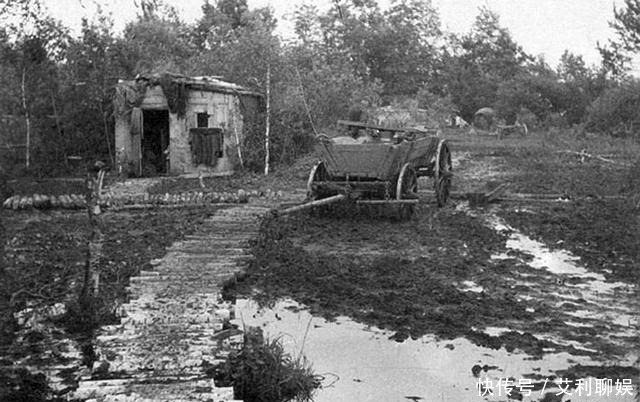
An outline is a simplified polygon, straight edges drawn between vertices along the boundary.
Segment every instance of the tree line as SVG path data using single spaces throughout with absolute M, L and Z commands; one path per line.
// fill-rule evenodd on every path
M 168 72 L 189 75 L 215 75 L 266 94 L 268 84 L 271 100 L 271 162 L 288 163 L 310 148 L 314 134 L 332 126 L 337 119 L 344 118 L 351 104 L 378 106 L 410 102 L 414 107 L 452 110 L 468 121 L 481 107 L 492 107 L 507 124 L 524 119 L 530 127 L 575 127 L 610 135 L 635 135 L 640 97 L 640 81 L 627 75 L 630 57 L 640 49 L 640 0 L 625 0 L 623 6 L 614 10 L 614 39 L 598 46 L 603 59 L 601 65 L 587 65 L 582 56 L 566 50 L 557 66 L 551 66 L 541 57 L 528 55 L 501 23 L 498 15 L 487 7 L 481 7 L 468 33 L 454 34 L 443 31 L 437 8 L 428 0 L 392 0 L 385 10 L 374 0 L 336 0 L 324 11 L 309 3 L 298 6 L 293 15 L 294 37 L 283 39 L 276 34 L 277 21 L 271 8 L 249 9 L 246 0 L 203 0 L 201 18 L 193 23 L 184 22 L 176 11 L 161 0 L 139 0 L 137 17 L 116 33 L 112 19 L 100 10 L 90 19 L 83 19 L 79 35 L 72 35 L 67 27 L 47 14 L 39 0 L 0 0 L 0 83 L 4 96 L 0 97 L 0 152 L 3 170 L 12 174 L 52 175 L 70 173 L 80 162 L 99 159 L 112 161 L 115 156 L 113 94 L 118 79 L 131 79 L 138 74 Z M 245 139 L 248 167 L 257 170 L 264 164 L 264 137 L 257 135 Z

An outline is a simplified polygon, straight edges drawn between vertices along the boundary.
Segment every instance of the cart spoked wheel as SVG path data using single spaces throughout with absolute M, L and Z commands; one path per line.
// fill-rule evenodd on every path
M 413 200 L 418 199 L 418 183 L 416 171 L 408 162 L 402 168 L 398 177 L 396 189 L 396 200 L 406 200 L 410 199 Z M 399 204 L 400 218 L 403 219 L 409 218 L 413 213 L 415 204 Z
M 452 167 L 451 154 L 448 145 L 445 140 L 441 140 L 438 145 L 436 156 L 436 161 L 434 171 L 434 187 L 438 206 L 443 207 L 446 203 L 449 197 L 451 185 L 451 179 L 453 174 Z
M 323 162 L 317 162 L 311 170 L 308 178 L 307 187 L 307 199 L 311 201 L 323 198 L 326 198 L 327 194 L 321 194 L 314 186 L 316 183 L 321 182 L 328 181 L 330 177 Z

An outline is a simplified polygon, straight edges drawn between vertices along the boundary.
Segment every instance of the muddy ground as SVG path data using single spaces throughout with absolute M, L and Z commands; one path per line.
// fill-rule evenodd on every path
M 45 367 L 74 363 L 68 356 L 68 346 L 59 347 L 59 343 L 68 344 L 68 339 L 80 348 L 81 356 L 77 366 L 69 371 L 70 377 L 75 377 L 83 367 L 92 367 L 92 332 L 100 326 L 117 322 L 116 311 L 126 299 L 126 287 L 131 276 L 135 275 L 142 269 L 152 269 L 151 260 L 164 256 L 167 246 L 193 232 L 199 223 L 215 212 L 213 206 L 180 210 L 150 210 L 129 212 L 105 213 L 97 221 L 102 235 L 100 255 L 93 255 L 92 274 L 99 273 L 98 289 L 91 298 L 82 298 L 90 234 L 89 218 L 86 212 L 35 211 L 27 212 L 0 211 L 3 228 L 3 247 L 0 288 L 0 400 L 13 401 L 54 400 L 56 392 L 48 388 L 47 379 L 42 376 L 30 376 L 24 367 Z M 65 306 L 49 316 L 38 313 L 38 321 L 44 321 L 45 325 L 35 325 L 29 329 L 19 322 L 19 312 L 37 311 L 51 306 Z
M 570 357 L 554 369 L 557 376 L 582 377 L 638 378 L 640 254 L 640 180 L 639 145 L 631 141 L 576 137 L 569 133 L 547 133 L 504 139 L 449 131 L 454 157 L 454 197 L 446 208 L 436 208 L 427 178 L 420 181 L 422 203 L 410 220 L 398 221 L 393 214 L 362 211 L 350 206 L 264 222 L 262 235 L 254 245 L 255 258 L 244 275 L 225 289 L 229 297 L 247 296 L 271 305 L 281 298 L 290 298 L 309 307 L 313 314 L 331 318 L 346 316 L 361 323 L 389 330 L 393 341 L 404 342 L 432 335 L 453 349 L 460 339 L 488 350 L 500 349 L 523 355 L 535 362 L 551 354 Z M 21 331 L 14 314 L 26 308 L 63 303 L 69 308 L 54 324 L 59 338 L 74 337 L 82 347 L 84 366 L 91 365 L 91 330 L 113 321 L 129 277 L 142 269 L 152 269 L 150 261 L 163 255 L 167 246 L 194 230 L 214 209 L 193 208 L 104 214 L 102 218 L 102 255 L 97 265 L 100 276 L 100 298 L 88 304 L 80 303 L 89 231 L 87 216 L 84 212 L 1 212 L 3 255 L 0 307 L 0 350 L 2 367 L 30 357 L 51 356 L 51 336 Z M 221 191 L 251 189 L 291 192 L 303 188 L 314 157 L 308 157 L 266 179 L 257 175 L 204 179 L 205 186 Z M 26 398 L 15 389 L 31 390 L 26 400 L 43 400 L 51 396 L 44 379 L 16 372 L 1 371 L 0 400 Z M 507 182 L 512 192 L 554 195 L 558 199 L 506 201 L 481 206 L 469 201 L 468 193 L 480 193 Z M 148 193 L 174 193 L 201 188 L 199 179 L 165 179 L 148 189 Z M 43 192 L 39 183 L 17 183 L 16 193 Z M 79 181 L 49 188 L 67 191 L 84 187 Z M 537 382 L 543 380 L 539 370 L 522 373 Z M 535 251 L 554 258 L 558 261 L 540 260 Z M 604 160 L 574 154 L 583 150 Z M 471 364 L 466 373 L 477 374 Z
M 557 367 L 557 376 L 584 377 L 637 378 L 639 334 L 640 232 L 637 145 L 619 140 L 604 141 L 593 138 L 540 134 L 525 138 L 466 137 L 455 133 L 452 138 L 456 176 L 453 190 L 459 195 L 446 208 L 438 209 L 427 191 L 420 193 L 425 202 L 409 221 L 397 221 L 349 206 L 264 222 L 264 235 L 255 245 L 256 258 L 244 277 L 227 287 L 230 296 L 250 297 L 268 305 L 281 298 L 291 298 L 309 307 L 312 313 L 329 318 L 343 316 L 393 332 L 392 338 L 399 341 L 431 334 L 442 340 L 464 338 L 479 346 L 523 353 L 534 361 L 548 354 L 567 353 L 572 356 L 589 358 L 590 365 L 572 364 L 571 357 L 565 362 L 571 367 Z M 471 205 L 461 195 L 485 190 L 507 182 L 512 193 L 560 194 L 563 198 Z M 558 262 L 538 261 L 534 251 L 538 249 L 553 257 L 558 249 Z M 573 153 L 583 150 L 606 159 L 583 158 Z M 529 378 L 542 381 L 541 375 L 531 372 Z M 428 190 L 429 181 L 419 183 Z

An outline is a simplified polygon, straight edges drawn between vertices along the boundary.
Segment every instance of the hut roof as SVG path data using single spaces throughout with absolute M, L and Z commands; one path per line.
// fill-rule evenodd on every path
M 177 74 L 167 73 L 162 74 L 139 74 L 134 81 L 145 81 L 149 84 L 154 85 L 160 85 L 162 80 L 170 79 L 173 83 L 183 85 L 190 89 L 237 94 L 244 95 L 251 95 L 260 97 L 264 96 L 260 93 L 249 89 L 240 85 L 222 80 L 220 76 L 195 76 L 191 77 Z

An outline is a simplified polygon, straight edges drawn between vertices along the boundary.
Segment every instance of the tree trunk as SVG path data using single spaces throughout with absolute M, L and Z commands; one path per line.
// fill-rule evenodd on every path
M 309 121 L 315 136 L 318 136 L 318 133 L 314 124 L 311 114 L 310 109 L 306 100 L 306 98 L 304 88 L 298 67 L 296 66 L 295 68 L 298 80 L 301 95 L 302 99 L 303 105 L 307 114 Z
M 265 165 L 264 174 L 268 175 L 269 171 L 270 147 L 270 69 L 270 64 L 267 65 L 266 88 L 266 119 L 265 142 Z
M 28 169 L 30 166 L 30 151 L 31 131 L 31 127 L 30 116 L 29 111 L 27 105 L 25 84 L 26 78 L 26 67 L 23 67 L 22 73 L 21 90 L 22 100 L 22 104 L 24 111 L 25 115 L 26 133 L 26 168 Z
M 107 146 L 110 159 L 112 166 L 115 166 L 115 160 L 111 145 L 109 138 L 108 124 L 104 109 L 102 104 L 102 100 L 99 100 L 99 107 L 103 120 L 103 127 L 105 139 Z

